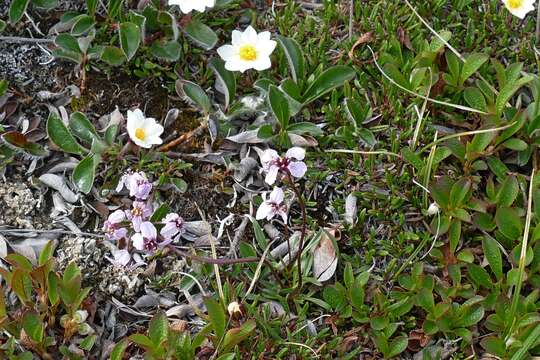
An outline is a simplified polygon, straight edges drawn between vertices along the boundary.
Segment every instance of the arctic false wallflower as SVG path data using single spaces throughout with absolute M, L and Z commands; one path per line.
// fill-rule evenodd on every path
M 124 221 L 126 217 L 125 213 L 121 210 L 117 210 L 109 215 L 108 219 L 104 222 L 103 229 L 108 240 L 119 240 L 123 238 L 127 235 L 127 229 L 120 226 L 120 223 Z
M 528 12 L 534 10 L 534 6 L 535 0 L 503 0 L 503 2 L 506 7 L 511 14 L 521 19 L 525 17 Z
M 218 54 L 225 62 L 225 68 L 230 71 L 239 71 L 243 73 L 247 70 L 252 68 L 259 71 L 267 69 L 271 67 L 270 56 L 276 46 L 276 42 L 270 39 L 271 34 L 267 30 L 258 34 L 250 25 L 242 32 L 235 29 L 232 33 L 232 45 L 224 45 L 217 49 Z
M 215 6 L 215 0 L 169 0 L 168 5 L 178 5 L 182 13 L 187 14 L 194 10 L 200 12 L 204 12 L 206 7 L 211 8 Z
M 274 216 L 278 215 L 281 216 L 285 224 L 287 221 L 287 206 L 283 203 L 284 197 L 284 193 L 282 189 L 276 186 L 270 194 L 268 200 L 266 197 L 266 193 L 262 194 L 263 201 L 259 207 L 256 214 L 256 219 L 259 220 L 266 218 L 267 220 L 271 220 Z
M 169 213 L 161 222 L 166 225 L 160 230 L 160 234 L 166 239 L 173 239 L 173 237 L 177 237 L 181 235 L 185 232 L 185 224 L 184 219 L 175 213 Z
M 158 247 L 162 247 L 166 245 L 171 242 L 171 240 L 167 240 L 163 242 L 159 243 L 157 239 L 157 231 L 154 225 L 150 222 L 143 222 L 140 227 L 141 232 L 133 235 L 131 239 L 133 245 L 137 250 L 145 252 L 152 253 L 158 249 Z
M 140 232 L 142 222 L 146 220 L 147 218 L 151 216 L 152 212 L 152 207 L 144 202 L 140 201 L 134 201 L 132 205 L 132 210 L 126 210 L 125 213 L 126 217 L 132 222 L 133 228 L 136 232 Z
M 301 178 L 307 170 L 306 164 L 302 161 L 305 156 L 305 150 L 298 147 L 291 147 L 286 153 L 284 157 L 280 157 L 276 151 L 272 149 L 266 149 L 260 157 L 263 168 L 261 169 L 266 173 L 265 182 L 272 186 L 275 182 L 279 171 L 289 173 L 296 178 Z
M 120 192 L 125 186 L 129 191 L 129 195 L 138 199 L 146 200 L 150 193 L 152 189 L 152 184 L 148 180 L 143 172 L 128 172 L 122 176 L 116 188 L 116 192 Z
M 127 115 L 127 128 L 129 136 L 134 143 L 139 146 L 145 148 L 150 148 L 154 145 L 162 144 L 162 140 L 160 137 L 164 130 L 163 126 L 157 123 L 155 119 L 151 118 L 146 118 L 140 109 L 136 109 L 133 111 L 128 110 Z

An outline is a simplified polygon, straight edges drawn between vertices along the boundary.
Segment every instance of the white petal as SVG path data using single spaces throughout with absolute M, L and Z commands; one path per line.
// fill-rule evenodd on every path
M 270 202 L 277 204 L 281 204 L 283 201 L 284 197 L 284 193 L 282 189 L 278 187 L 275 187 L 271 193 L 269 198 Z
M 265 40 L 267 41 L 258 42 L 257 47 L 258 52 L 260 57 L 270 56 L 275 49 L 277 45 L 277 42 L 272 40 Z
M 220 47 L 217 50 L 218 55 L 225 61 L 227 61 L 234 58 L 238 51 L 237 50 L 233 45 L 224 45 Z
M 279 156 L 276 150 L 271 149 L 267 149 L 260 155 L 260 159 L 263 165 L 272 161 L 275 159 L 279 158 Z
M 265 178 L 265 182 L 270 185 L 272 185 L 275 183 L 279 169 L 277 166 L 270 166 L 270 167 Z
M 151 136 L 153 137 L 148 137 L 146 141 L 149 146 L 150 144 L 150 148 L 153 145 L 159 145 L 163 143 L 163 140 L 158 136 Z
M 296 177 L 294 178 L 299 178 L 303 177 L 307 170 L 307 167 L 305 163 L 301 161 L 294 161 L 289 164 L 288 169 L 292 176 Z
M 293 158 L 297 160 L 303 160 L 305 156 L 305 151 L 303 148 L 297 147 L 292 147 L 287 151 L 285 156 L 290 159 Z
M 120 210 L 117 210 L 115 211 L 109 215 L 108 220 L 113 223 L 119 223 L 125 220 L 125 215 L 124 211 Z
M 266 202 L 263 202 L 259 207 L 256 214 L 256 219 L 259 220 L 266 218 L 271 212 L 273 207 Z
M 245 67 L 241 60 L 240 60 L 235 57 L 226 61 L 225 66 L 226 70 L 231 71 L 239 71 L 243 72 L 245 71 Z
M 242 32 L 238 30 L 233 30 L 232 33 L 232 42 L 231 42 L 233 46 L 238 45 L 240 45 L 242 42 Z
M 164 129 L 162 125 L 158 124 L 154 119 L 150 118 L 147 121 L 144 126 L 145 136 L 150 137 L 159 136 L 163 133 Z
M 157 231 L 155 227 L 151 222 L 146 221 L 141 224 L 141 232 L 144 237 L 148 239 L 156 239 L 157 237 Z
M 271 61 L 269 57 L 267 56 L 265 57 L 260 57 L 255 61 L 252 63 L 252 67 L 256 70 L 258 71 L 262 71 L 270 68 L 271 66 Z
M 242 34 L 242 43 L 255 44 L 257 43 L 257 39 L 258 39 L 257 33 L 253 27 L 252 26 L 248 26 L 244 31 Z
M 262 31 L 264 32 L 260 32 L 258 35 L 257 43 L 259 44 L 261 42 L 265 41 L 269 41 L 271 36 L 271 33 L 268 31 Z
M 144 250 L 144 240 L 143 236 L 139 233 L 135 233 L 131 238 L 132 242 L 132 244 L 136 249 L 140 251 Z

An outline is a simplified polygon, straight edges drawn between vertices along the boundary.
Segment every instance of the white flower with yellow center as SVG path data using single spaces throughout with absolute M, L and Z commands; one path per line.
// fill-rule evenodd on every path
M 270 55 L 275 48 L 277 43 L 270 39 L 271 34 L 267 30 L 258 34 L 250 25 L 244 32 L 236 30 L 232 32 L 232 45 L 224 45 L 217 49 L 218 54 L 225 62 L 225 68 L 230 71 L 239 71 L 243 73 L 247 70 L 252 68 L 258 71 L 264 70 L 271 67 Z
M 162 140 L 160 137 L 164 130 L 163 126 L 157 123 L 155 119 L 151 118 L 146 118 L 140 109 L 136 109 L 133 111 L 128 110 L 127 115 L 127 129 L 129 136 L 134 143 L 139 146 L 145 148 L 150 148 L 154 145 L 162 144 Z
M 211 8 L 215 6 L 215 0 L 169 0 L 168 5 L 178 5 L 182 13 L 187 14 L 194 10 L 200 12 L 204 12 L 206 7 Z
M 503 2 L 506 7 L 511 14 L 521 19 L 525 17 L 528 12 L 534 10 L 534 6 L 535 0 L 503 0 Z

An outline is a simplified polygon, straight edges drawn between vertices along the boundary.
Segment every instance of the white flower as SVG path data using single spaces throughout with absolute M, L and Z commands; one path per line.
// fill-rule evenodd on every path
M 239 71 L 243 73 L 247 70 L 252 68 L 259 71 L 267 69 L 271 67 L 270 55 L 275 48 L 277 43 L 270 39 L 271 34 L 267 30 L 258 34 L 251 26 L 248 26 L 244 32 L 236 30 L 232 32 L 232 45 L 224 45 L 217 49 L 218 54 L 225 62 L 225 68 L 230 71 Z
M 525 17 L 528 12 L 534 10 L 534 6 L 535 0 L 503 0 L 503 2 L 506 7 L 511 14 L 521 19 Z
M 168 5 L 178 5 L 182 13 L 187 14 L 194 10 L 200 12 L 204 12 L 206 7 L 211 8 L 215 6 L 215 0 L 169 0 Z
M 432 202 L 427 210 L 427 215 L 432 216 L 438 213 L 439 213 L 439 208 L 437 204 Z
M 164 130 L 163 126 L 157 123 L 155 119 L 151 118 L 146 118 L 140 109 L 136 109 L 133 111 L 128 110 L 127 115 L 127 127 L 128 133 L 132 141 L 137 145 L 144 148 L 149 148 L 156 144 L 162 144 L 162 140 L 160 137 Z
M 305 150 L 299 147 L 291 147 L 286 153 L 284 157 L 280 157 L 276 151 L 272 149 L 266 149 L 260 157 L 263 168 L 261 169 L 266 173 L 265 182 L 272 186 L 275 183 L 279 170 L 296 178 L 302 178 L 307 170 L 306 164 L 302 161 L 305 156 Z
M 278 215 L 282 217 L 284 223 L 287 223 L 287 206 L 283 203 L 284 197 L 284 193 L 281 188 L 275 187 L 270 194 L 269 199 L 266 199 L 266 193 L 262 194 L 263 201 L 259 207 L 256 214 L 256 219 L 259 220 L 266 218 L 267 220 L 271 220 L 274 216 Z

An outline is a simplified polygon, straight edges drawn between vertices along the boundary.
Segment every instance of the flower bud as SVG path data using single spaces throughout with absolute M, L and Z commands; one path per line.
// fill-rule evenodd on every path
M 232 319 L 239 319 L 243 314 L 240 304 L 238 302 L 234 301 L 229 304 L 227 308 L 229 314 Z
M 438 205 L 434 202 L 435 203 L 431 203 L 427 211 L 427 215 L 432 216 L 439 213 L 439 209 Z

